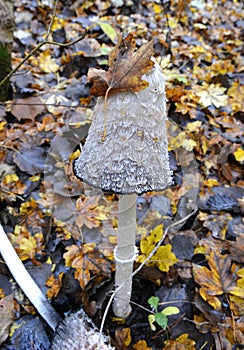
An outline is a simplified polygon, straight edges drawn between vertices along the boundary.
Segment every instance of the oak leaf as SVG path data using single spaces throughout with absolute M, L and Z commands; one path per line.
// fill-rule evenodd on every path
M 90 93 L 95 96 L 107 96 L 109 91 L 124 92 L 129 91 L 136 92 L 145 89 L 149 83 L 143 80 L 142 76 L 151 70 L 154 64 L 151 58 L 153 51 L 153 42 L 151 41 L 143 45 L 136 51 L 136 42 L 133 34 L 129 34 L 125 39 L 120 38 L 117 44 L 111 52 L 109 58 L 109 65 L 110 67 L 108 71 L 94 68 L 90 68 L 88 72 L 88 81 L 91 85 Z

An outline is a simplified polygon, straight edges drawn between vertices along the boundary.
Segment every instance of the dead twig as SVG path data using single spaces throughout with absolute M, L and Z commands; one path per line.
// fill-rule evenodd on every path
M 85 30 L 83 35 L 72 41 L 67 43 L 60 43 L 52 41 L 45 41 L 40 43 L 32 50 L 31 51 L 10 73 L 6 75 L 4 79 L 1 81 L 0 82 L 0 87 L 9 79 L 10 79 L 13 74 L 32 56 L 43 46 L 46 45 L 54 45 L 62 47 L 68 47 L 84 39 L 88 32 L 90 28 Z

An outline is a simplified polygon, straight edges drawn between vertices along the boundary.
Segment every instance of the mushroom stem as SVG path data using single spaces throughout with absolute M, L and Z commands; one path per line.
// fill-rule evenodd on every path
M 0 223 L 0 253 L 5 261 L 7 266 L 18 284 L 25 294 L 41 315 L 53 330 L 55 330 L 59 321 L 60 321 L 60 317 L 49 303 L 38 286 L 29 274 L 14 249 L 2 227 Z
M 117 317 L 126 318 L 129 314 L 131 310 L 130 303 L 132 284 L 132 279 L 133 263 L 135 259 L 135 249 L 136 227 L 136 206 L 137 194 L 131 194 L 127 195 L 119 195 L 118 220 L 118 236 L 117 245 L 115 249 L 116 270 L 115 277 L 115 284 L 116 288 L 113 305 L 113 309 L 114 313 Z

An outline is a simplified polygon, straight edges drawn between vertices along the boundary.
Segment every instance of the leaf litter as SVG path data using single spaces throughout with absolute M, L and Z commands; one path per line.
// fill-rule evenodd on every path
M 238 349 L 244 346 L 243 254 L 244 250 L 243 207 L 243 144 L 244 138 L 243 115 L 243 21 L 241 17 L 243 6 L 240 1 L 181 1 L 164 3 L 111 1 L 58 2 L 57 13 L 51 33 L 54 40 L 65 42 L 83 33 L 84 28 L 94 23 L 94 14 L 99 20 L 98 25 L 92 28 L 85 40 L 71 47 L 50 47 L 28 60 L 20 74 L 12 77 L 13 99 L 1 107 L 0 126 L 1 221 L 21 259 L 39 266 L 47 262 L 52 265 L 52 274 L 45 280 L 48 287 L 47 296 L 61 314 L 83 307 L 99 326 L 112 289 L 114 268 L 113 248 L 116 243 L 117 218 L 116 213 L 117 196 L 99 193 L 77 181 L 72 174 L 72 155 L 84 142 L 91 119 L 91 111 L 96 100 L 89 93 L 89 84 L 95 79 L 102 80 L 102 89 L 90 91 L 95 95 L 105 95 L 107 90 L 139 89 L 145 87 L 142 77 L 152 66 L 150 58 L 153 54 L 163 68 L 168 80 L 166 89 L 169 109 L 169 146 L 171 167 L 174 173 L 174 185 L 161 193 L 145 194 L 139 198 L 137 207 L 138 225 L 138 266 L 153 249 L 162 232 L 179 214 L 187 215 L 192 207 L 188 200 L 190 191 L 197 189 L 198 212 L 192 220 L 188 219 L 178 232 L 169 232 L 163 244 L 145 267 L 134 277 L 132 313 L 126 321 L 114 320 L 111 312 L 107 315 L 106 328 L 117 349 Z M 16 4 L 16 37 L 13 52 L 13 67 L 17 65 L 37 42 L 42 41 L 50 22 L 50 3 L 18 0 Z M 33 309 L 21 306 L 16 294 L 4 313 L 8 318 L 1 329 L 2 349 L 21 347 L 29 349 L 28 337 L 9 331 L 12 324 L 27 316 L 34 322 Z M 148 298 L 158 295 L 163 309 L 170 305 L 178 308 L 181 314 L 169 316 L 167 333 L 159 327 L 153 332 L 148 322 Z M 6 298 L 12 298 L 3 281 L 8 274 L 2 261 L 0 267 L 0 303 L 6 308 Z M 49 344 L 42 331 L 34 335 L 34 342 L 48 348 Z M 121 30 L 124 37 L 131 32 L 124 42 L 115 38 Z M 124 71 L 124 66 L 131 67 L 131 75 Z M 30 329 L 26 322 L 22 322 L 22 329 Z M 189 179 L 183 176 L 187 166 Z M 18 17 L 23 12 L 26 16 Z

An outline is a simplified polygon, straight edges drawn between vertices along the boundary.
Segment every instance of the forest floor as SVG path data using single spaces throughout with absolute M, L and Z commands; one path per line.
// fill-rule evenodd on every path
M 66 46 L 44 45 L 30 57 L 11 78 L 12 99 L 0 105 L 0 195 L 0 219 L 5 231 L 26 267 L 60 315 L 77 310 L 81 305 L 99 328 L 113 289 L 115 267 L 113 254 L 116 238 L 118 196 L 93 189 L 76 179 L 72 170 L 72 162 L 80 154 L 80 143 L 84 144 L 92 118 L 92 110 L 97 100 L 90 96 L 86 73 L 90 67 L 108 69 L 108 55 L 117 42 L 119 32 L 124 36 L 133 32 L 138 47 L 150 40 L 154 41 L 154 54 L 167 79 L 166 92 L 167 96 L 170 166 L 173 172 L 174 184 L 164 191 L 147 193 L 138 197 L 137 209 L 138 225 L 137 243 L 139 252 L 135 267 L 150 253 L 168 226 L 195 211 L 184 223 L 168 233 L 163 243 L 168 250 L 159 250 L 133 279 L 132 312 L 126 320 L 116 319 L 111 309 L 106 316 L 104 331 L 117 349 L 158 350 L 164 349 L 231 350 L 244 349 L 244 227 L 243 222 L 244 200 L 244 152 L 243 148 L 244 134 L 244 6 L 242 1 L 232 0 L 130 1 L 125 0 L 71 1 L 58 1 L 55 15 L 53 2 L 48 0 L 15 0 L 15 36 L 13 50 L 13 67 L 17 66 L 39 43 L 49 40 L 64 44 L 74 41 L 88 30 L 83 39 Z M 14 282 L 4 262 L 0 259 L 0 350 L 50 349 L 52 334 Z M 169 306 L 177 307 L 179 312 L 165 318 L 165 325 L 149 324 L 148 315 L 155 313 L 147 301 L 152 297 L 158 297 L 158 313 Z

